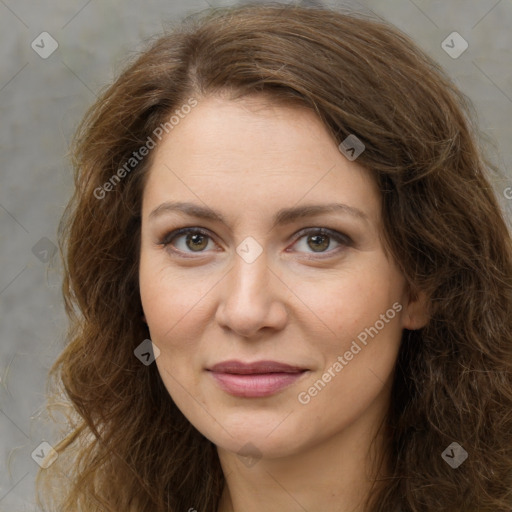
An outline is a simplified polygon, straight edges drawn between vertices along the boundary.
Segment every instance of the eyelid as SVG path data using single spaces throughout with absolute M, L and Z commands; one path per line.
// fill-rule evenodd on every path
M 175 238 L 181 235 L 186 234 L 190 232 L 197 233 L 207 236 L 213 240 L 214 236 L 207 229 L 194 226 L 186 227 L 176 229 L 165 233 L 158 244 L 168 245 Z
M 293 241 L 292 245 L 295 245 L 300 239 L 309 234 L 316 235 L 326 235 L 343 245 L 349 247 L 353 246 L 353 240 L 346 234 L 331 228 L 316 226 L 309 226 L 301 229 L 293 235 Z M 158 244 L 165 247 L 170 246 L 172 241 L 182 235 L 190 233 L 197 233 L 205 236 L 209 238 L 216 244 L 215 237 L 208 229 L 195 226 L 188 226 L 173 230 L 164 234 Z M 309 253 L 313 255 L 318 254 L 312 258 L 317 258 L 327 257 L 321 255 L 326 255 L 330 256 L 339 249 L 333 249 L 325 252 Z M 174 253 L 185 254 L 194 254 L 194 252 L 186 253 L 176 248 L 171 249 Z M 198 251 L 196 255 L 202 255 L 207 253 L 207 251 Z M 291 252 L 287 247 L 286 252 Z M 197 257 L 195 256 L 183 256 L 186 257 Z
M 349 236 L 344 233 L 337 230 L 325 227 L 315 226 L 303 228 L 294 234 L 295 241 L 294 243 L 305 235 L 312 233 L 315 234 L 326 235 L 348 245 L 352 245 L 353 241 L 350 236 Z

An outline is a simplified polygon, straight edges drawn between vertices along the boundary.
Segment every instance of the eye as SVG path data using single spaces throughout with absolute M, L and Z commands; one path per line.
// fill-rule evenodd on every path
M 329 257 L 334 252 L 338 252 L 337 248 L 327 251 L 332 245 L 332 239 L 340 248 L 351 246 L 353 243 L 350 237 L 337 231 L 325 228 L 305 228 L 298 233 L 298 239 L 293 245 L 301 248 L 305 250 L 304 252 L 323 253 L 321 254 L 328 253 Z M 309 248 L 312 251 L 308 251 Z
M 338 252 L 338 249 L 353 245 L 351 238 L 344 234 L 337 231 L 326 228 L 320 228 L 306 228 L 300 231 L 296 235 L 296 240 L 292 246 L 302 246 L 303 252 L 322 254 L 326 253 L 330 256 L 334 252 Z M 204 229 L 196 227 L 188 227 L 175 230 L 165 235 L 159 244 L 165 247 L 169 247 L 175 254 L 184 255 L 194 253 L 204 253 L 212 244 L 216 245 L 208 231 Z M 333 239 L 340 247 L 328 250 L 332 245 Z M 286 252 L 290 252 L 288 248 Z
M 212 239 L 208 232 L 204 229 L 192 227 L 193 228 L 182 228 L 171 232 L 164 236 L 160 243 L 164 247 L 172 246 L 171 250 L 175 252 L 187 253 L 194 252 L 198 253 L 205 252 L 205 250 L 209 245 L 209 243 Z M 174 242 L 178 239 L 178 243 Z

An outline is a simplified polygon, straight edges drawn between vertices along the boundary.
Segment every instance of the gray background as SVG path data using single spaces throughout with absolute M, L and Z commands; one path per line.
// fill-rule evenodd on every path
M 0 186 L 0 450 L 0 512 L 34 511 L 34 478 L 38 468 L 30 455 L 43 440 L 53 443 L 59 437 L 41 415 L 45 400 L 46 372 L 63 347 L 66 322 L 60 294 L 60 265 L 57 254 L 50 258 L 56 239 L 57 224 L 72 190 L 71 170 L 67 158 L 68 143 L 77 123 L 98 92 L 142 45 L 144 40 L 191 13 L 209 7 L 236 3 L 211 0 L 170 1 L 158 0 L 94 0 L 50 1 L 43 3 L 25 0 L 0 0 Z M 511 185 L 512 141 L 512 4 L 510 0 L 423 0 L 369 1 L 357 2 L 324 2 L 330 5 L 346 5 L 374 13 L 398 26 L 439 62 L 475 104 L 481 129 L 491 140 L 489 157 L 503 170 L 505 177 L 495 183 L 504 208 L 512 215 L 512 200 L 505 200 L 504 190 Z M 441 47 L 442 40 L 456 30 L 470 45 L 459 58 L 453 59 Z M 58 49 L 46 59 L 41 58 L 30 45 L 45 30 L 58 42 Z

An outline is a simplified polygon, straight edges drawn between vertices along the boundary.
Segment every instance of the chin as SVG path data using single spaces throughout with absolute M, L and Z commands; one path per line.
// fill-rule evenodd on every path
M 218 419 L 219 426 L 213 430 L 211 425 L 203 425 L 205 429 L 196 428 L 219 448 L 234 453 L 255 457 L 276 458 L 283 457 L 293 454 L 303 445 L 308 444 L 307 439 L 308 433 L 297 425 L 288 423 L 285 419 L 290 412 L 282 411 L 278 414 L 274 411 L 270 414 L 256 412 L 237 413 L 236 418 L 230 418 L 226 417 Z M 291 420 L 293 413 L 289 415 Z

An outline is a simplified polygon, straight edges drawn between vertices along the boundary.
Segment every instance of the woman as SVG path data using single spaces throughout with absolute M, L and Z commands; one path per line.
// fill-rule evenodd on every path
M 61 248 L 65 259 L 64 298 L 71 321 L 68 345 L 51 370 L 73 406 L 72 429 L 55 449 L 60 457 L 38 476 L 58 490 L 58 510 L 210 511 L 215 512 L 294 511 L 325 512 L 510 511 L 512 464 L 512 264 L 511 239 L 487 175 L 491 168 L 478 149 L 469 103 L 432 60 L 395 28 L 363 17 L 326 10 L 274 5 L 227 8 L 196 17 L 157 41 L 126 70 L 88 112 L 75 138 L 76 190 L 61 224 Z

